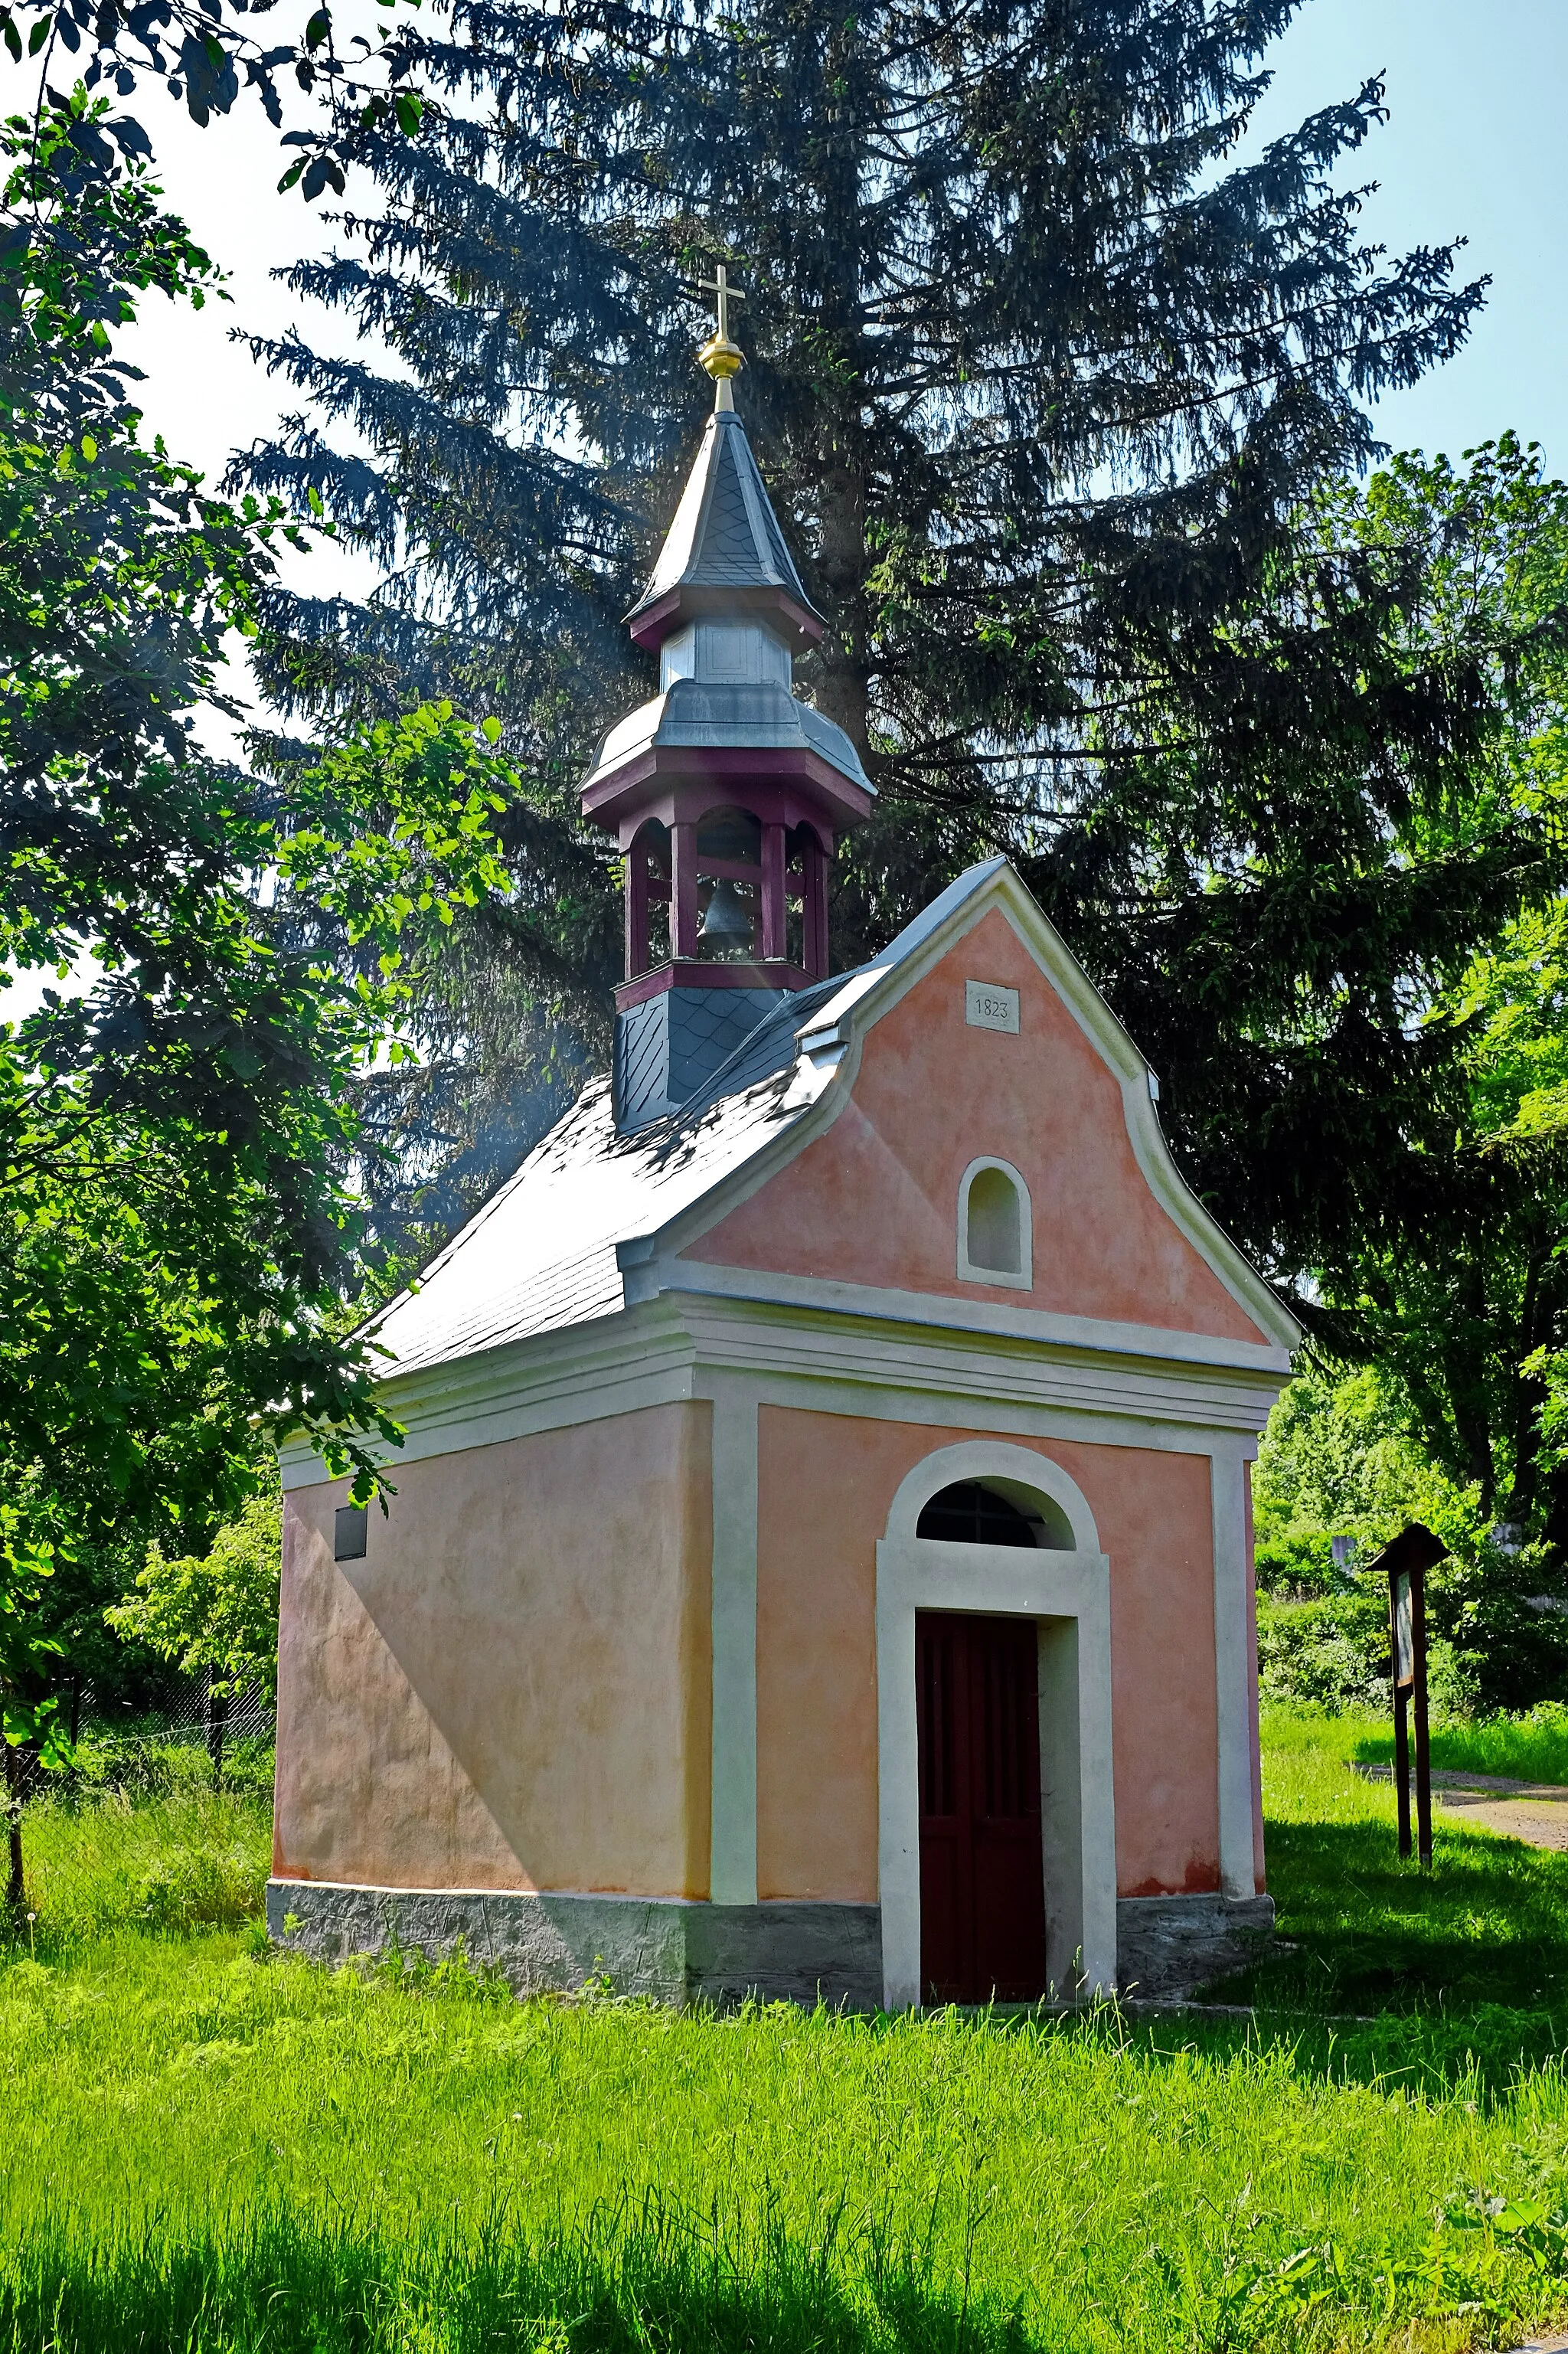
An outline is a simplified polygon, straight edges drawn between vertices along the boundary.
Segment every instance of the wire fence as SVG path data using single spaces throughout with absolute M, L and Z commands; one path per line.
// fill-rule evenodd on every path
M 76 1763 L 63 1772 L 44 1766 L 34 1744 L 6 1750 L 5 1797 L 14 1806 L 50 1792 L 79 1792 L 85 1787 L 149 1793 L 196 1777 L 201 1753 L 206 1752 L 206 1769 L 215 1785 L 268 1775 L 275 1729 L 275 1704 L 263 1687 L 253 1682 L 230 1694 L 213 1689 L 214 1677 L 171 1673 L 163 1688 L 132 1707 L 101 1699 L 90 1684 L 79 1688 L 69 1714 Z

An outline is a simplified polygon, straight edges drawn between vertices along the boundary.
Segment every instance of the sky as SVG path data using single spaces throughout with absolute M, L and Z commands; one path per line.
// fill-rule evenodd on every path
M 1379 431 L 1393 445 L 1458 452 L 1510 427 L 1543 444 L 1549 463 L 1568 472 L 1568 146 L 1562 129 L 1563 93 L 1568 86 L 1568 0 L 1308 0 L 1269 60 L 1276 80 L 1255 122 L 1254 142 L 1277 134 L 1383 72 L 1390 117 L 1340 178 L 1379 183 L 1364 209 L 1367 236 L 1396 251 L 1465 237 L 1461 275 L 1492 279 L 1486 307 L 1466 350 L 1446 366 L 1380 405 Z M 147 91 L 147 113 L 172 201 L 231 275 L 232 302 L 195 315 L 152 297 L 133 346 L 147 374 L 147 416 L 178 453 L 218 473 L 230 450 L 269 431 L 290 396 L 225 336 L 231 325 L 277 334 L 297 321 L 312 340 L 347 349 L 345 328 L 297 302 L 270 278 L 270 270 L 330 242 L 331 233 L 298 196 L 273 193 L 282 159 L 258 107 L 243 102 L 226 124 L 199 133 L 176 105 Z
M 1352 94 L 1370 75 L 1384 75 L 1389 118 L 1340 175 L 1340 185 L 1378 184 L 1363 207 L 1365 235 L 1394 251 L 1465 238 L 1461 278 L 1490 277 L 1487 302 L 1466 348 L 1446 366 L 1379 405 L 1376 428 L 1390 446 L 1460 452 L 1509 429 L 1542 444 L 1548 465 L 1568 473 L 1568 145 L 1560 121 L 1568 76 L 1568 0 L 1308 0 L 1267 61 L 1275 80 L 1254 122 L 1248 148 L 1294 127 L 1313 111 Z M 230 300 L 196 313 L 149 296 L 143 321 L 121 346 L 147 374 L 142 395 L 149 427 L 216 481 L 234 450 L 269 434 L 292 401 L 287 386 L 258 367 L 230 329 L 280 336 L 296 323 L 319 350 L 351 350 L 349 326 L 296 301 L 270 274 L 303 253 L 327 250 L 334 234 L 298 196 L 274 193 L 284 158 L 257 104 L 244 97 L 229 120 L 203 133 L 155 85 L 144 84 L 141 99 L 172 204 L 230 275 Z M 318 594 L 368 585 L 367 570 L 328 548 L 293 564 L 292 578 Z M 0 70 L 0 101 L 9 111 L 31 94 L 9 69 Z M 282 38 L 302 0 L 285 0 L 267 24 Z M 207 723 L 201 731 L 213 748 L 224 748 L 227 730 Z M 7 993 L 6 1015 L 19 1013 L 20 991 Z

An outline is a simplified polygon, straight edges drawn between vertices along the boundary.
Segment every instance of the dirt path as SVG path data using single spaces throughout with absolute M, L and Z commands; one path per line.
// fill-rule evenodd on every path
M 1466 1821 L 1498 1834 L 1555 1851 L 1568 1851 L 1568 1787 L 1533 1784 L 1504 1777 L 1458 1772 L 1451 1769 L 1433 1769 L 1431 1779 L 1434 1797 L 1443 1807 L 1462 1816 Z M 1351 1769 L 1365 1779 L 1390 1782 L 1394 1778 L 1393 1766 L 1357 1764 Z

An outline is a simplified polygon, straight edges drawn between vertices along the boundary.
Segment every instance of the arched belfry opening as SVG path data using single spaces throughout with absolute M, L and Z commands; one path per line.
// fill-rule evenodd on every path
M 616 839 L 625 860 L 625 977 L 617 993 L 615 1106 L 618 1128 L 631 1131 L 693 1101 L 731 1053 L 784 998 L 828 978 L 828 875 L 837 837 L 869 815 L 874 792 L 851 737 L 793 692 L 792 658 L 823 634 L 733 403 L 730 381 L 743 362 L 724 324 L 699 356 L 718 388 L 693 470 L 648 586 L 626 620 L 634 643 L 659 655 L 659 695 L 608 732 L 581 792 L 584 814 Z
M 704 812 L 691 830 L 690 875 L 676 890 L 680 830 L 653 816 L 641 822 L 627 852 L 624 996 L 639 1003 L 638 985 L 650 982 L 647 996 L 667 993 L 678 967 L 704 966 L 700 978 L 683 970 L 679 986 L 731 987 L 730 972 L 740 968 L 746 984 L 786 990 L 827 976 L 827 853 L 812 825 L 767 822 L 750 809 L 727 803 Z

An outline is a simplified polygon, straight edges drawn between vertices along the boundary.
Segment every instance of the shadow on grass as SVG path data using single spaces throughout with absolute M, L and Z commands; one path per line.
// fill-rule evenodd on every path
M 1022 2354 L 1029 2344 L 1015 2312 L 972 2305 L 935 2290 L 904 2260 L 857 2264 L 855 2289 L 845 2283 L 832 2232 L 813 2249 L 765 2231 L 741 2249 L 684 2223 L 662 2219 L 523 2244 L 500 2221 L 473 2240 L 388 2240 L 277 2215 L 238 2226 L 231 2238 L 146 2241 L 84 2249 L 43 2232 L 0 2258 L 0 2342 L 14 2354 L 129 2354 L 175 2347 L 189 2354 L 493 2354 L 497 2346 L 569 2354 Z
M 1398 1858 L 1392 1827 L 1373 1822 L 1308 1820 L 1269 1827 L 1270 1884 L 1276 1896 L 1279 1936 L 1299 1946 L 1297 1956 L 1278 1956 L 1252 1976 L 1259 1993 L 1292 1988 L 1317 2008 L 1361 2010 L 1404 2005 L 1495 2003 L 1527 2009 L 1568 2003 L 1568 1859 L 1512 1841 L 1437 1825 L 1432 1872 Z
M 1204 2018 L 1201 2006 L 1155 2020 L 1139 2019 L 1126 2041 L 1158 2066 L 1194 2052 L 1212 2062 L 1280 2053 L 1293 2075 L 1440 2097 L 1462 2093 L 1489 2109 L 1510 2097 L 1524 2076 L 1536 2070 L 1562 2068 L 1568 2052 L 1568 2016 L 1488 2004 L 1467 2009 L 1393 2010 L 1364 2020 L 1314 2017 L 1297 2009 L 1274 2011 L 1261 2006 L 1251 2020 Z

